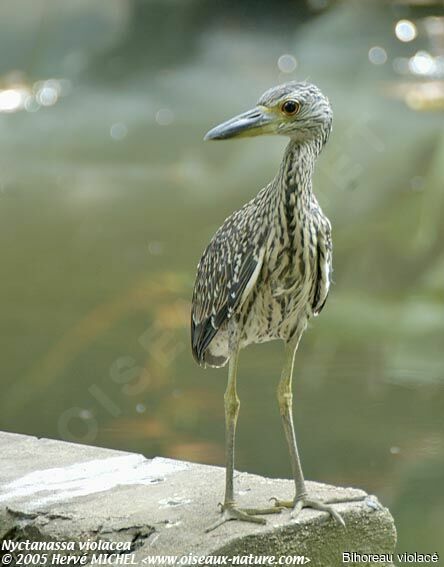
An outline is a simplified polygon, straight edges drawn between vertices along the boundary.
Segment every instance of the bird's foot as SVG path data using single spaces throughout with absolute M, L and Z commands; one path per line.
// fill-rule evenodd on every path
M 275 505 L 275 506 L 264 508 L 239 508 L 233 503 L 227 503 L 223 504 L 219 504 L 221 511 L 221 516 L 215 523 L 208 527 L 205 531 L 210 532 L 226 522 L 233 520 L 243 521 L 265 525 L 267 521 L 263 518 L 257 516 L 259 515 L 274 514 L 282 512 L 282 508 Z
M 273 498 L 275 505 L 278 509 L 287 508 L 292 508 L 291 517 L 296 518 L 304 508 L 311 508 L 320 511 L 326 512 L 331 515 L 336 522 L 344 527 L 345 527 L 345 523 L 341 515 L 335 510 L 331 504 L 344 502 L 348 502 L 350 499 L 339 500 L 335 500 L 331 502 L 323 502 L 314 498 L 309 498 L 306 494 L 295 497 L 293 500 L 285 501 Z

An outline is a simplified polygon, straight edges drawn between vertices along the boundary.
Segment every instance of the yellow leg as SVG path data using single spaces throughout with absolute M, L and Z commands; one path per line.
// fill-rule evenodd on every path
M 290 459 L 295 487 L 295 498 L 291 501 L 282 501 L 274 498 L 276 507 L 288 507 L 293 509 L 292 514 L 293 517 L 297 516 L 303 508 L 307 507 L 327 512 L 341 525 L 345 525 L 343 519 L 332 507 L 317 500 L 308 498 L 307 492 L 295 435 L 292 406 L 292 379 L 295 355 L 300 338 L 300 334 L 296 339 L 286 345 L 286 357 L 277 391 L 278 402 L 284 430 L 290 454 Z
M 224 396 L 225 420 L 225 430 L 226 483 L 224 505 L 229 505 L 234 503 L 234 492 L 233 481 L 234 469 L 235 447 L 235 438 L 236 428 L 240 405 L 240 401 L 237 393 L 236 384 L 238 360 L 238 350 L 230 358 L 229 366 L 228 381 L 226 390 Z
M 286 356 L 285 361 L 277 391 L 277 396 L 281 417 L 290 455 L 290 459 L 295 485 L 296 495 L 302 497 L 307 495 L 304 478 L 297 446 L 293 421 L 292 402 L 292 378 L 295 354 L 298 346 L 298 342 L 293 342 L 286 345 Z
M 237 394 L 236 385 L 236 381 L 239 351 L 237 346 L 230 359 L 228 377 L 228 382 L 224 397 L 225 415 L 226 442 L 226 482 L 224 503 L 221 505 L 222 517 L 205 531 L 209 532 L 229 520 L 236 520 L 245 521 L 262 524 L 266 523 L 265 519 L 255 516 L 255 514 L 266 514 L 279 513 L 281 510 L 277 507 L 270 507 L 262 509 L 250 508 L 238 508 L 235 504 L 233 480 L 234 470 L 235 442 L 236 425 L 240 406 L 240 401 Z

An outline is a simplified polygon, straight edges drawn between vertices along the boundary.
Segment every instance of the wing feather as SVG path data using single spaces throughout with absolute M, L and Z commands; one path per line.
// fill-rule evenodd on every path
M 264 255 L 264 242 L 266 235 L 266 230 L 258 217 L 255 202 L 251 202 L 228 218 L 217 232 L 204 252 L 198 267 L 192 302 L 191 333 L 193 355 L 198 363 L 203 364 L 205 352 L 218 331 L 242 305 L 253 288 L 261 269 Z
M 319 315 L 323 308 L 327 299 L 331 282 L 332 264 L 332 244 L 330 223 L 327 220 L 322 230 L 318 231 L 317 254 L 317 277 L 313 303 L 312 307 L 314 315 Z

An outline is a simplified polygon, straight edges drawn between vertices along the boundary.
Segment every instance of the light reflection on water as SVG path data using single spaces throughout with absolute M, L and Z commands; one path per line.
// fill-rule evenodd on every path
M 12 75 L 3 80 L 3 88 L 0 88 L 0 113 L 12 113 L 23 110 L 30 112 L 35 112 L 44 107 L 50 107 L 56 104 L 61 96 L 68 94 L 71 88 L 71 82 L 65 79 L 50 79 L 37 81 L 31 84 L 22 77 L 16 77 Z
M 0 324 L 3 338 L 3 397 L 0 401 L 1 428 L 52 437 L 62 437 L 156 455 L 221 464 L 223 460 L 223 394 L 227 372 L 197 369 L 191 358 L 188 342 L 189 302 L 197 261 L 210 236 L 228 213 L 250 198 L 273 174 L 281 157 L 282 141 L 266 139 L 229 144 L 202 145 L 202 135 L 214 123 L 252 104 L 264 87 L 308 69 L 331 97 L 336 113 L 335 131 L 317 172 L 317 193 L 335 229 L 335 284 L 326 309 L 305 335 L 295 365 L 295 418 L 307 478 L 357 486 L 376 493 L 396 516 L 402 551 L 438 551 L 444 508 L 442 485 L 444 473 L 443 280 L 444 274 L 442 209 L 443 139 L 437 116 L 414 113 L 397 101 L 385 99 L 365 74 L 361 91 L 349 75 L 329 76 L 316 60 L 310 38 L 317 42 L 329 25 L 320 21 L 320 31 L 302 39 L 305 48 L 269 43 L 252 34 L 238 42 L 222 32 L 206 39 L 208 49 L 187 66 L 121 85 L 118 93 L 107 85 L 79 84 L 57 104 L 38 113 L 4 114 L 0 131 L 1 166 L 2 296 L 7 299 Z M 241 407 L 238 441 L 238 468 L 273 476 L 289 476 L 288 458 L 275 399 L 275 389 L 282 362 L 282 344 L 257 345 L 242 353 L 239 380 Z M 368 74 L 376 71 L 368 60 L 375 37 L 359 51 Z M 391 48 L 381 54 L 395 61 Z M 398 85 L 400 98 L 405 99 L 405 87 Z

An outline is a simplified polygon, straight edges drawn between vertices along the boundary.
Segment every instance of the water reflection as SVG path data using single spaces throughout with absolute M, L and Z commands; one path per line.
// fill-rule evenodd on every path
M 12 73 L 3 78 L 1 82 L 5 87 L 0 89 L 0 113 L 12 113 L 21 110 L 25 110 L 29 112 L 34 112 L 38 110 L 42 107 L 49 107 L 55 105 L 61 96 L 67 95 L 71 88 L 71 82 L 65 79 L 54 79 L 40 80 L 30 84 L 25 78 L 16 73 Z
M 417 36 L 417 29 L 416 25 L 412 22 L 408 20 L 399 20 L 395 26 L 395 32 L 396 36 L 400 41 L 405 42 L 409 42 L 414 40 Z

